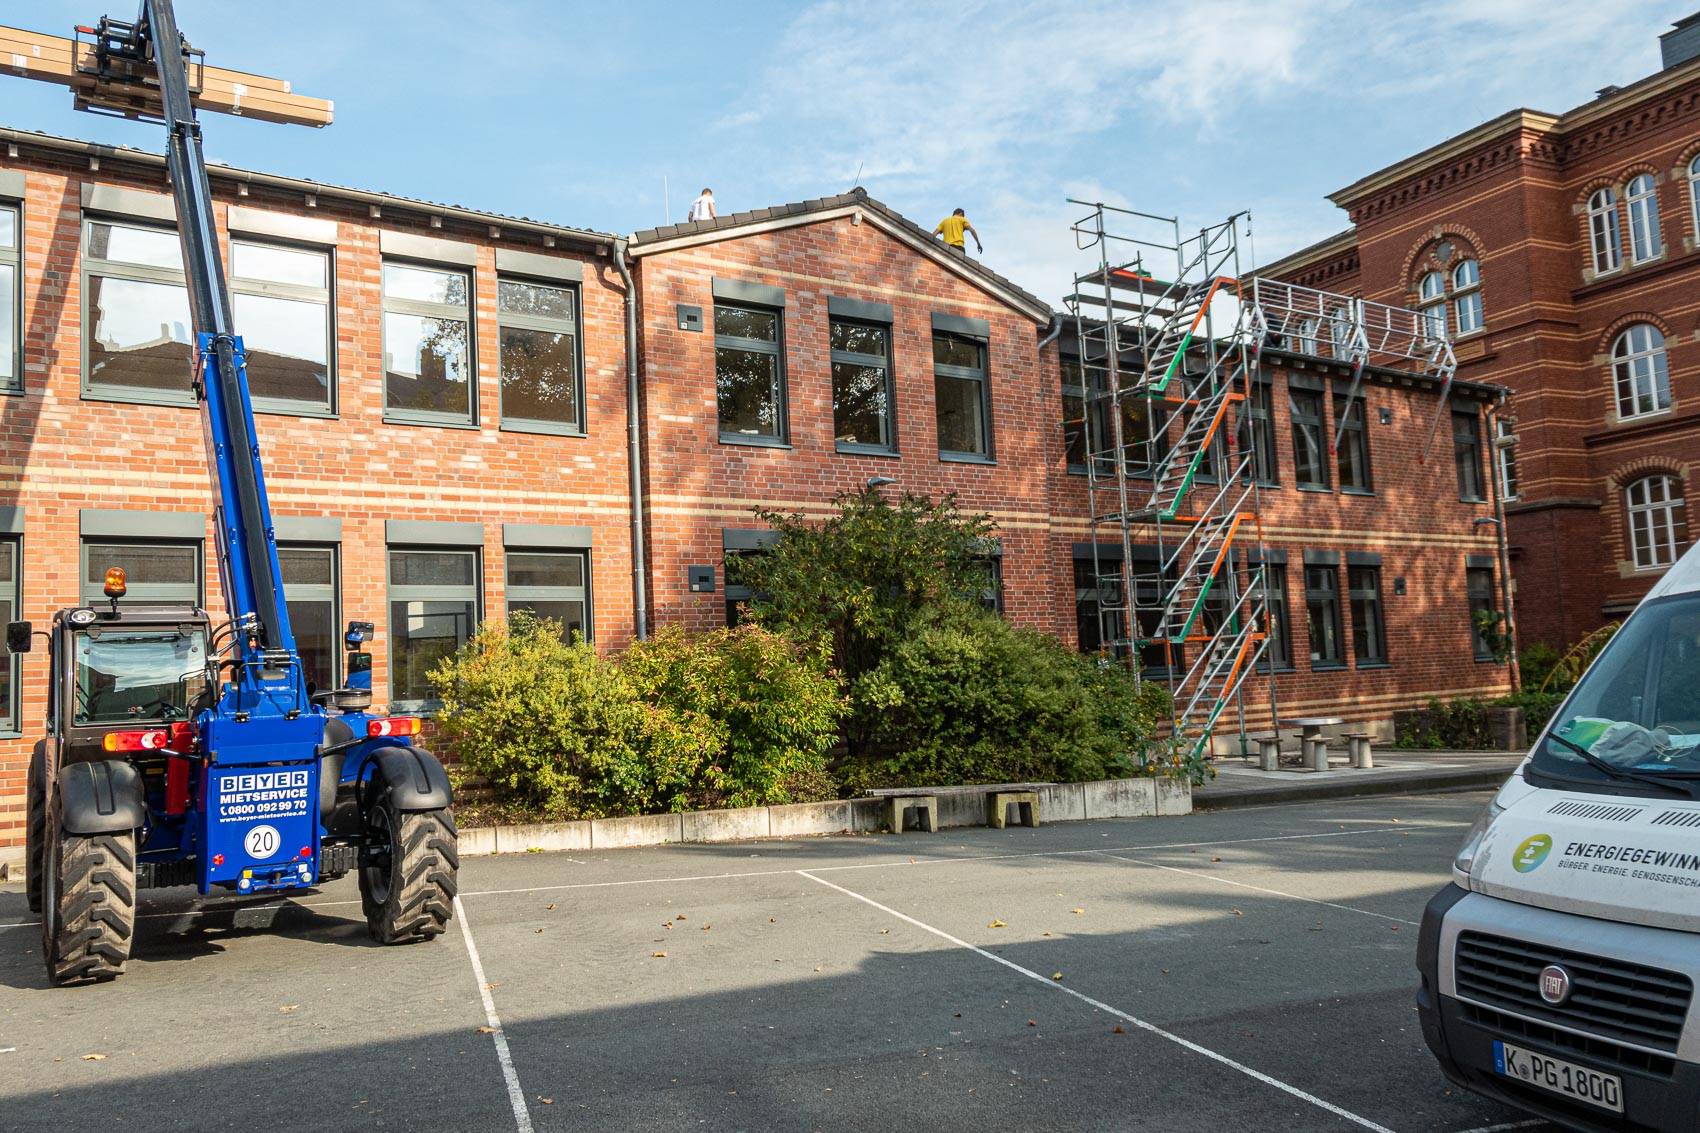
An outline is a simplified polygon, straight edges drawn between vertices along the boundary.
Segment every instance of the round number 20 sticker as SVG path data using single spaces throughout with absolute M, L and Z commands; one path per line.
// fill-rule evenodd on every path
M 253 859 L 263 860 L 275 855 L 280 845 L 281 839 L 278 831 L 270 825 L 260 825 L 252 828 L 246 833 L 244 845 L 246 854 Z

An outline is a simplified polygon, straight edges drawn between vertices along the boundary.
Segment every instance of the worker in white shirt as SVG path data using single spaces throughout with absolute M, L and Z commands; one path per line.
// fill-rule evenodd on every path
M 704 188 L 698 198 L 693 201 L 687 219 L 691 222 L 713 219 L 717 217 L 712 189 Z

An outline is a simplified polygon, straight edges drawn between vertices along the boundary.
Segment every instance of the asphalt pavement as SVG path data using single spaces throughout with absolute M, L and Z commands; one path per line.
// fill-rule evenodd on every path
M 1548 1127 L 1447 1085 L 1422 1045 L 1412 1000 L 1417 920 L 1486 793 L 1332 800 L 1148 819 L 928 834 L 853 836 L 464 859 L 460 917 L 433 943 L 385 949 L 368 942 L 351 878 L 285 904 L 200 905 L 179 890 L 147 894 L 130 972 L 110 985 L 50 990 L 19 885 L 0 886 L 0 1129 L 490 1130 L 968 1130 L 1011 1126 L 1063 1130 L 1373 1130 L 1444 1133 Z

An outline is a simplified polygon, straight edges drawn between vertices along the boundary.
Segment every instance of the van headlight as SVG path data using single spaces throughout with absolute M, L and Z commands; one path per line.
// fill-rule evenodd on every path
M 1496 799 L 1490 801 L 1471 827 L 1454 861 L 1453 866 L 1458 883 L 1467 888 L 1468 880 L 1479 845 L 1495 819 L 1506 809 L 1499 805 Z

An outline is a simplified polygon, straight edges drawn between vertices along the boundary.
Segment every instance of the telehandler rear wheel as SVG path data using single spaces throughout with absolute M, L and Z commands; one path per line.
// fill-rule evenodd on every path
M 367 813 L 360 879 L 362 902 L 372 939 L 389 945 L 430 939 L 444 932 L 453 914 L 453 900 L 457 890 L 457 831 L 449 808 L 417 812 L 396 812 L 387 795 L 380 795 Z
M 130 954 L 135 917 L 136 886 L 134 832 L 85 836 L 65 832 L 56 815 L 48 816 L 42 874 L 43 949 L 49 980 L 54 984 L 108 980 L 120 975 Z
M 29 911 L 39 913 L 42 908 L 42 889 L 43 857 L 45 851 L 46 825 L 45 758 L 46 740 L 41 740 L 33 749 L 26 775 L 26 892 Z

